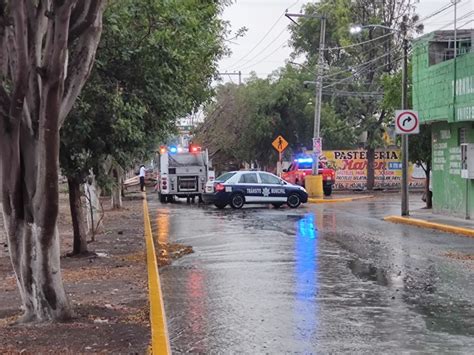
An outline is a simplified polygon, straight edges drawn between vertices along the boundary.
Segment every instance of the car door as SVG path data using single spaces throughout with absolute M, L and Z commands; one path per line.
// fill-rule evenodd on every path
M 265 202 L 287 202 L 287 195 L 285 187 L 282 180 L 276 176 L 270 173 L 260 172 L 259 175 L 261 183 L 262 189 L 262 197 Z
M 246 202 L 258 202 L 262 201 L 262 188 L 258 176 L 257 172 L 250 172 L 246 173 L 242 173 L 238 182 L 238 186 L 240 191 L 244 192 Z

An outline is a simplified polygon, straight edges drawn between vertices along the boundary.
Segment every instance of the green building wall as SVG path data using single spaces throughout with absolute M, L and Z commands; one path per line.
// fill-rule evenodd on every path
M 430 41 L 437 41 L 433 33 L 422 37 L 414 43 L 412 58 L 413 100 L 413 109 L 418 111 L 421 124 L 432 124 L 432 174 L 433 212 L 465 218 L 474 218 L 474 181 L 461 178 L 460 166 L 461 162 L 460 143 L 474 143 L 474 53 L 461 54 L 457 58 L 430 65 Z
M 433 212 L 465 218 L 474 218 L 474 180 L 461 178 L 460 169 L 461 171 L 460 136 L 460 128 L 466 128 L 466 143 L 474 143 L 474 131 L 470 122 L 458 123 L 437 122 L 432 124 L 432 180 L 433 202 Z
M 474 52 L 461 55 L 454 59 L 449 60 L 433 65 L 429 66 L 429 44 L 433 37 L 428 35 L 423 37 L 415 43 L 412 58 L 413 102 L 413 106 L 419 113 L 421 122 L 444 121 L 451 122 L 474 121 Z M 456 80 L 456 88 L 453 87 Z

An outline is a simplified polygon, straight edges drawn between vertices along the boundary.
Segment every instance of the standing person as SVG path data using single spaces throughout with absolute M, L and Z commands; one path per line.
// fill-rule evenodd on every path
M 145 190 L 145 178 L 146 170 L 144 165 L 141 165 L 139 171 L 140 187 L 140 189 L 143 193 Z

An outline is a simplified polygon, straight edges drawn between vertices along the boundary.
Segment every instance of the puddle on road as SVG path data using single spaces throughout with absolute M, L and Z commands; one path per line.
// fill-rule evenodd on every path
M 353 259 L 348 262 L 348 266 L 352 273 L 360 279 L 364 281 L 370 281 L 382 286 L 390 286 L 390 281 L 386 271 L 376 267 L 376 266 L 366 263 L 365 263 L 358 259 Z
M 456 300 L 448 301 L 450 300 L 445 298 L 436 300 L 432 297 L 425 298 L 422 298 L 416 301 L 412 299 L 404 299 L 405 302 L 413 306 L 413 310 L 422 315 L 425 321 L 427 329 L 434 332 L 441 332 L 453 335 L 474 336 L 474 311 L 471 303 L 466 301 Z
M 414 311 L 422 316 L 425 321 L 426 326 L 430 331 L 446 333 L 451 335 L 474 336 L 474 310 L 471 303 L 462 300 L 450 299 L 447 295 L 436 294 L 433 290 L 434 285 L 432 285 L 426 280 L 413 280 L 419 287 L 411 287 L 405 283 L 403 289 L 403 301 Z M 354 275 L 363 281 L 369 281 L 381 286 L 393 287 L 393 283 L 388 272 L 369 263 L 364 262 L 359 259 L 353 259 L 348 262 L 348 267 Z M 430 284 L 432 287 L 423 287 L 423 282 Z

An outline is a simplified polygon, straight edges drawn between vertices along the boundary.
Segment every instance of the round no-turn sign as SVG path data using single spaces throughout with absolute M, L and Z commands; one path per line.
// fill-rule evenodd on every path
M 396 134 L 419 134 L 419 120 L 417 111 L 405 110 L 397 110 L 395 113 L 395 118 Z

